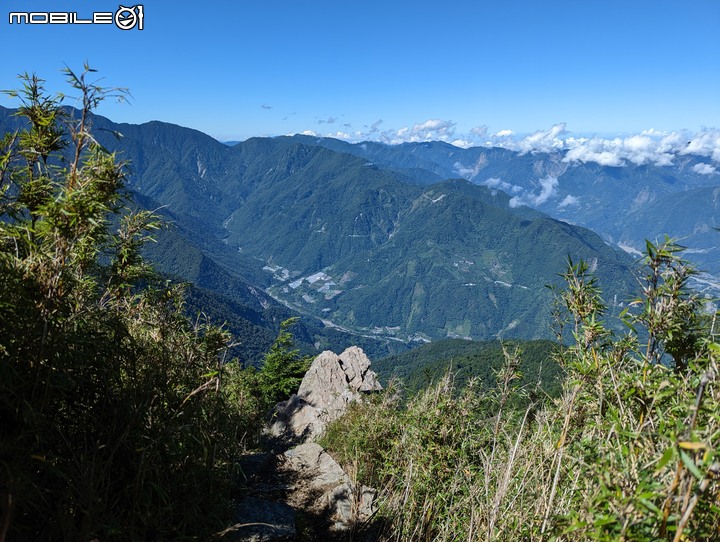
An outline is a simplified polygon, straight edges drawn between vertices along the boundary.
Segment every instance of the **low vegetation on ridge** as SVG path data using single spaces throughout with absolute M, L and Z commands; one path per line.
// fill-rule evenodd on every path
M 557 360 L 567 373 L 559 398 L 548 400 L 534 388 L 520 385 L 519 352 L 509 349 L 495 388 L 482 388 L 473 382 L 457 391 L 451 373 L 415 397 L 402 409 L 392 388 L 373 402 L 355 407 L 330 429 L 324 444 L 363 482 L 379 488 L 383 497 L 384 540 L 635 540 L 710 541 L 720 539 L 720 459 L 717 452 L 720 435 L 720 393 L 717 386 L 720 345 L 716 341 L 714 316 L 706 314 L 702 301 L 686 288 L 693 269 L 678 256 L 679 247 L 668 242 L 657 247 L 648 243 L 642 294 L 623 315 L 629 333 L 618 337 L 601 323 L 606 308 L 585 263 L 570 266 L 564 277 L 568 286 L 558 297 L 565 318 L 559 320 L 560 327 L 569 323 L 575 343 L 557 352 Z

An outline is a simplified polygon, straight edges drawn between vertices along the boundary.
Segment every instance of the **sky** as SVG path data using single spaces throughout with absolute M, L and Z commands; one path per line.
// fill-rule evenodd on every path
M 714 134 L 717 149 L 720 142 L 720 0 L 539 0 L 407 1 L 285 0 L 200 2 L 145 0 L 142 5 L 143 29 L 122 30 L 114 24 L 9 24 L 10 12 L 35 13 L 34 20 L 43 21 L 46 13 L 75 12 L 80 20 L 118 10 L 118 0 L 1 0 L 0 5 L 0 34 L 5 50 L 0 70 L 0 89 L 18 88 L 20 72 L 34 73 L 46 80 L 47 90 L 73 95 L 61 71 L 66 66 L 79 73 L 87 61 L 106 87 L 127 87 L 131 94 L 129 103 L 105 102 L 97 111 L 117 122 L 140 123 L 159 120 L 194 128 L 221 140 L 243 140 L 249 137 L 309 133 L 351 140 L 407 141 L 442 140 L 462 146 L 492 142 L 517 146 L 532 139 L 550 144 L 595 141 L 594 151 L 599 157 L 607 144 L 624 145 L 634 137 L 652 138 L 656 143 L 670 136 L 682 139 L 691 134 Z M 2 95 L 0 105 L 14 108 L 18 103 Z

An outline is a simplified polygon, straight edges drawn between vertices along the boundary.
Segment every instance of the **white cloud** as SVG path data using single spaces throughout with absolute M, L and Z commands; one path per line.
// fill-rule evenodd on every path
M 514 196 L 516 197 L 511 198 L 509 202 L 509 206 L 512 208 L 516 208 L 527 204 L 518 196 Z
M 447 125 L 447 123 L 438 119 L 431 119 L 421 123 L 415 124 L 413 127 L 413 132 L 415 133 L 425 131 L 431 131 L 441 129 Z
M 666 134 L 652 130 L 624 138 L 606 139 L 594 138 L 580 142 L 567 151 L 564 161 L 569 163 L 576 162 L 586 163 L 595 162 L 604 166 L 620 167 L 629 164 L 642 165 L 649 164 L 660 166 L 668 166 L 673 165 L 676 155 L 682 151 L 685 138 L 682 133 L 674 132 Z
M 673 154 L 666 152 L 670 149 L 666 146 L 646 135 L 636 135 L 624 139 L 622 144 L 621 151 L 625 159 L 637 165 L 641 165 L 653 163 L 661 166 L 668 165 L 672 165 L 674 157 Z
M 472 181 L 487 164 L 487 159 L 484 154 L 481 154 L 475 164 L 468 166 L 463 165 L 460 161 L 454 163 L 455 172 L 457 172 L 462 177 Z
M 513 185 L 509 183 L 498 178 L 490 178 L 479 184 L 490 188 L 499 189 L 505 192 L 510 193 L 516 194 L 522 191 L 522 187 L 517 185 Z
M 565 122 L 552 126 L 549 130 L 543 131 L 538 131 L 524 138 L 517 143 L 516 149 L 522 153 L 537 152 L 543 152 L 547 153 L 556 150 L 564 149 L 564 141 L 560 136 L 567 134 Z
M 564 143 L 566 148 L 570 149 L 586 143 L 589 139 L 584 137 L 576 138 L 571 136 L 564 139 Z
M 454 135 L 454 131 L 455 123 L 451 121 L 445 121 L 438 119 L 431 119 L 421 123 L 415 124 L 412 129 L 412 139 L 418 141 L 430 141 L 435 140 L 446 141 Z
M 485 125 L 481 125 L 483 126 L 478 126 L 474 127 L 470 130 L 470 134 L 478 138 L 482 139 L 486 138 L 488 130 L 488 127 Z
M 615 146 L 605 140 L 594 138 L 584 143 L 573 148 L 568 151 L 564 159 L 565 162 L 582 162 L 580 163 L 595 162 L 604 166 L 611 166 L 618 167 L 623 165 L 622 159 L 612 150 Z
M 653 140 L 649 137 L 645 135 L 636 135 L 625 139 L 623 144 L 630 152 L 643 153 L 651 149 L 653 145 Z
M 558 208 L 564 208 L 573 205 L 578 205 L 580 200 L 576 197 L 571 195 L 567 195 L 558 205 Z
M 682 151 L 681 154 L 693 154 L 701 156 L 711 157 L 715 162 L 720 162 L 720 130 L 714 129 L 705 129 L 693 137 Z
M 537 181 L 540 190 L 536 193 L 525 192 L 524 194 L 518 195 L 512 198 L 509 203 L 510 207 L 515 208 L 523 205 L 536 206 L 545 203 L 556 196 L 559 183 L 556 177 L 548 176 Z
M 641 135 L 657 136 L 661 136 L 668 135 L 668 132 L 662 131 L 657 130 L 653 128 L 651 128 L 641 132 Z
M 686 139 L 685 135 L 679 132 L 672 132 L 664 135 L 658 144 L 657 150 L 661 153 L 676 153 L 684 147 Z
M 352 135 L 339 131 L 337 131 L 339 132 L 326 134 L 325 137 L 339 139 L 344 140 L 348 140 L 352 139 Z
M 453 145 L 458 147 L 467 149 L 473 146 L 473 143 L 469 141 L 461 139 L 456 139 L 456 140 L 449 142 Z
M 694 165 L 692 169 L 696 173 L 704 175 L 711 175 L 716 173 L 716 168 L 706 163 L 699 163 Z
M 411 128 L 406 126 L 398 129 L 389 129 L 380 133 L 379 140 L 391 145 L 412 142 L 418 142 L 441 141 L 453 144 L 462 147 L 467 147 L 472 146 L 470 139 L 455 138 L 455 129 L 456 123 L 451 121 L 436 119 L 430 119 L 423 122 L 414 124 Z
M 374 140 L 393 145 L 412 142 L 442 141 L 463 148 L 475 146 L 504 148 L 521 153 L 564 153 L 563 161 L 567 164 L 594 162 L 603 166 L 618 167 L 633 165 L 672 166 L 678 156 L 691 154 L 704 157 L 720 163 L 720 129 L 705 129 L 695 134 L 684 131 L 665 131 L 649 129 L 638 134 L 610 139 L 598 137 L 590 138 L 572 135 L 567 129 L 565 123 L 558 123 L 548 129 L 540 130 L 528 135 L 519 135 L 509 128 L 490 134 L 486 125 L 475 126 L 467 132 L 459 133 L 456 122 L 435 118 L 396 128 L 391 126 L 381 131 L 382 119 L 378 119 L 370 125 L 365 125 L 363 130 L 339 132 L 327 136 L 352 141 Z M 479 172 L 478 167 L 456 164 L 456 170 L 466 178 L 474 178 Z M 335 122 L 336 118 L 331 117 L 326 120 L 318 121 L 324 124 Z M 312 129 L 303 134 L 318 135 Z M 709 165 L 702 170 L 712 174 L 708 168 L 716 166 Z
M 534 196 L 529 196 L 531 202 L 536 205 L 544 203 L 556 194 L 558 186 L 558 179 L 554 177 L 549 176 L 539 180 L 539 182 L 541 189 L 540 193 Z
M 306 130 L 302 132 L 301 131 L 300 135 L 315 136 L 316 138 L 319 134 L 311 130 Z
M 569 134 L 564 123 L 559 123 L 546 130 L 540 130 L 519 139 L 515 137 L 515 132 L 511 130 L 502 130 L 494 134 L 485 142 L 483 146 L 508 148 L 506 149 L 517 151 L 523 154 L 540 152 L 547 153 L 562 150 L 568 147 L 568 140 L 573 146 L 578 145 L 580 140 L 563 137 Z

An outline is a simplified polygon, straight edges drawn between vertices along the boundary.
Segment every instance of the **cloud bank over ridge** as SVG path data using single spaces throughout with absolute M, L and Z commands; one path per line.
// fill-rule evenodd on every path
M 618 167 L 629 165 L 649 165 L 666 166 L 675 165 L 683 156 L 694 155 L 706 158 L 710 161 L 720 164 L 720 129 L 706 128 L 698 132 L 678 131 L 665 132 L 651 129 L 638 134 L 612 138 L 574 136 L 565 123 L 558 123 L 545 130 L 539 130 L 531 134 L 519 135 L 507 128 L 490 134 L 487 126 L 472 127 L 467 133 L 458 133 L 458 126 L 456 122 L 434 118 L 399 128 L 379 129 L 383 121 L 379 120 L 359 131 L 348 131 L 320 134 L 314 131 L 305 132 L 317 136 L 338 138 L 350 142 L 357 142 L 369 140 L 394 145 L 402 143 L 440 141 L 463 148 L 474 147 L 497 147 L 509 149 L 523 154 L 565 152 L 563 161 L 569 164 L 593 162 L 603 166 Z M 696 173 L 707 175 L 719 174 L 715 165 L 697 163 L 693 169 Z

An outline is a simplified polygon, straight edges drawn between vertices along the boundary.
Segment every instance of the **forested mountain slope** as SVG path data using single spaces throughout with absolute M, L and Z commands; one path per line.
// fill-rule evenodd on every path
M 129 187 L 147 207 L 159 208 L 176 226 L 152 251 L 159 268 L 250 305 L 255 310 L 272 303 L 267 294 L 296 311 L 324 320 L 326 324 L 371 337 L 386 337 L 404 342 L 449 337 L 486 338 L 494 337 L 549 338 L 550 294 L 545 285 L 556 283 L 568 257 L 590 261 L 614 305 L 628 301 L 633 284 L 630 258 L 614 250 L 591 231 L 559 221 L 515 202 L 518 194 L 502 192 L 503 184 L 481 186 L 466 180 L 435 181 L 448 173 L 449 164 L 473 158 L 486 169 L 508 177 L 538 172 L 538 158 L 501 149 L 459 149 L 442 143 L 391 147 L 374 144 L 354 146 L 336 142 L 333 149 L 303 137 L 255 138 L 229 147 L 197 131 L 159 122 L 140 125 L 116 124 L 100 116 L 92 119 L 101 143 L 129 162 Z M 420 184 L 418 175 L 432 166 L 431 184 Z M 372 149 L 374 161 L 358 155 L 358 148 Z M 544 172 L 555 167 L 548 158 Z

